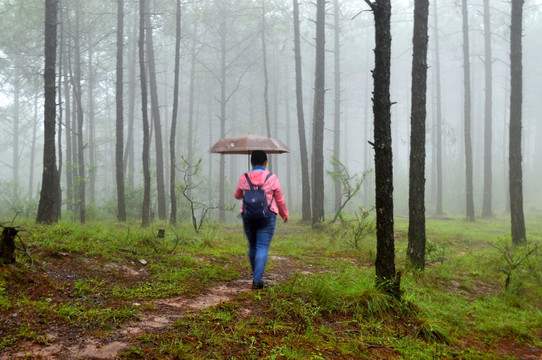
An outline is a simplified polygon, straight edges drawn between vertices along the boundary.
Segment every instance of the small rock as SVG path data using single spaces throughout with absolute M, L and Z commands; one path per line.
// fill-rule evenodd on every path
M 144 259 L 139 259 L 139 261 L 143 266 L 147 265 L 148 262 Z

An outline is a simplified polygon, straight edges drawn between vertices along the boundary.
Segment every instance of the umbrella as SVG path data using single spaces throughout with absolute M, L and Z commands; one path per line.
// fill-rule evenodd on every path
M 234 137 L 224 138 L 216 142 L 209 150 L 210 153 L 231 154 L 251 154 L 254 150 L 259 150 L 263 151 L 267 154 L 274 154 L 289 153 L 290 149 L 283 143 L 280 140 L 251 134 L 247 134 Z

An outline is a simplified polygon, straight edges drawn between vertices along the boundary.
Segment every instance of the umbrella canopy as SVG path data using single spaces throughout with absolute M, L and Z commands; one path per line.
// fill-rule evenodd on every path
M 235 137 L 224 138 L 215 143 L 209 150 L 210 153 L 233 154 L 251 154 L 254 150 L 259 150 L 263 151 L 267 154 L 274 154 L 289 153 L 290 149 L 283 143 L 279 140 L 271 138 L 250 134 L 238 136 Z

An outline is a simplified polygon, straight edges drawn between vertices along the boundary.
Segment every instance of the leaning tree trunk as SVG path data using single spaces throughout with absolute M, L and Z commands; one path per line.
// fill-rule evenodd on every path
M 309 165 L 307 149 L 307 144 L 305 130 L 305 125 L 303 105 L 302 80 L 302 74 L 300 42 L 299 9 L 299 4 L 297 0 L 293 0 L 294 18 L 294 42 L 296 78 L 296 100 L 297 110 L 298 128 L 300 149 L 302 193 L 302 222 L 308 222 L 311 218 L 311 192 L 309 172 Z
M 149 128 L 148 109 L 147 88 L 146 71 L 144 42 L 145 36 L 145 18 L 146 0 L 140 0 L 139 3 L 140 16 L 139 27 L 139 57 L 140 71 L 141 93 L 141 102 L 143 126 L 143 147 L 142 158 L 143 166 L 144 188 L 144 192 L 142 208 L 142 225 L 147 227 L 150 223 L 150 153 L 150 139 Z
M 374 126 L 375 174 L 375 199 L 377 231 L 376 278 L 376 286 L 396 297 L 400 298 L 400 277 L 396 275 L 394 259 L 395 252 L 394 243 L 393 198 L 393 180 L 391 123 L 390 79 L 391 57 L 391 0 L 378 0 L 374 2 L 366 1 L 374 12 L 375 28 L 375 68 L 373 72 L 374 85 L 373 98 Z
M 123 149 L 124 138 L 123 99 L 123 57 L 124 29 L 124 0 L 118 0 L 117 5 L 117 53 L 116 86 L 116 147 L 115 151 L 116 169 L 117 201 L 117 219 L 122 222 L 126 221 L 125 187 L 124 180 Z
M 521 131 L 522 121 L 522 32 L 523 0 L 512 0 L 511 31 L 511 50 L 510 54 L 511 76 L 510 113 L 509 158 L 509 178 L 511 225 L 512 240 L 514 244 L 520 244 L 526 242 L 526 233 L 523 206 L 522 161 L 522 155 L 521 151 L 522 137 Z
M 414 7 L 413 48 L 411 102 L 411 129 L 409 181 L 409 219 L 407 255 L 408 261 L 412 267 L 423 271 L 425 267 L 425 251 L 426 241 L 425 218 L 425 163 L 426 151 L 425 146 L 426 122 L 427 59 L 428 33 L 428 12 L 429 4 L 427 0 L 416 0 Z
M 473 194 L 473 167 L 471 133 L 471 90 L 470 67 L 470 60 L 468 16 L 467 0 L 462 0 L 463 39 L 464 80 L 464 128 L 465 150 L 466 182 L 466 213 L 467 221 L 475 221 Z
M 317 0 L 316 29 L 316 48 L 314 98 L 313 123 L 312 160 L 312 182 L 313 186 L 312 193 L 312 224 L 313 226 L 324 221 L 324 158 L 323 154 L 324 132 L 325 98 L 325 0 Z
M 60 183 L 58 175 L 56 160 L 55 140 L 56 100 L 56 78 L 55 74 L 56 60 L 57 14 L 58 4 L 58 0 L 46 0 L 45 7 L 45 56 L 44 79 L 44 137 L 43 166 L 42 185 L 36 221 L 40 223 L 50 223 L 57 222 L 59 217 L 57 202 L 60 189 Z
M 181 26 L 181 4 L 180 0 L 177 0 L 176 5 L 176 30 L 174 76 L 174 86 L 172 118 L 171 124 L 170 143 L 170 199 L 171 203 L 170 216 L 170 224 L 175 225 L 177 221 L 177 209 L 176 186 L 176 153 L 175 144 L 177 121 L 178 106 L 179 100 L 179 78 L 180 56 Z

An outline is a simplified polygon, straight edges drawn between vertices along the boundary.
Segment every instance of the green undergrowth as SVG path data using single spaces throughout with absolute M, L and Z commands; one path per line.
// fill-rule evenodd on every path
M 266 272 L 281 276 L 282 281 L 262 290 L 244 292 L 233 300 L 200 310 L 185 310 L 172 327 L 139 335 L 119 357 L 127 359 L 496 359 L 516 359 L 542 355 L 542 248 L 542 219 L 534 217 L 527 220 L 528 244 L 520 247 L 510 246 L 509 223 L 505 218 L 484 219 L 471 224 L 459 219 L 427 219 L 426 269 L 422 272 L 405 269 L 408 223 L 406 219 L 397 219 L 395 227 L 396 267 L 401 273 L 402 300 L 398 300 L 380 292 L 374 285 L 375 235 L 370 233 L 358 236 L 353 228 L 340 223 L 312 228 L 292 220 L 287 224 L 278 223 Z M 81 225 L 64 222 L 48 226 L 24 224 L 23 239 L 35 262 L 31 266 L 28 258 L 19 253 L 17 265 L 0 268 L 0 349 L 15 347 L 22 340 L 47 343 L 46 324 L 77 328 L 81 333 L 95 329 L 108 334 L 153 308 L 153 299 L 183 296 L 189 298 L 206 292 L 212 287 L 247 276 L 246 244 L 240 224 L 224 225 L 209 224 L 197 235 L 188 223 L 172 228 L 163 223 L 142 229 L 138 224 L 96 223 Z M 158 229 L 165 229 L 165 238 L 157 237 Z

